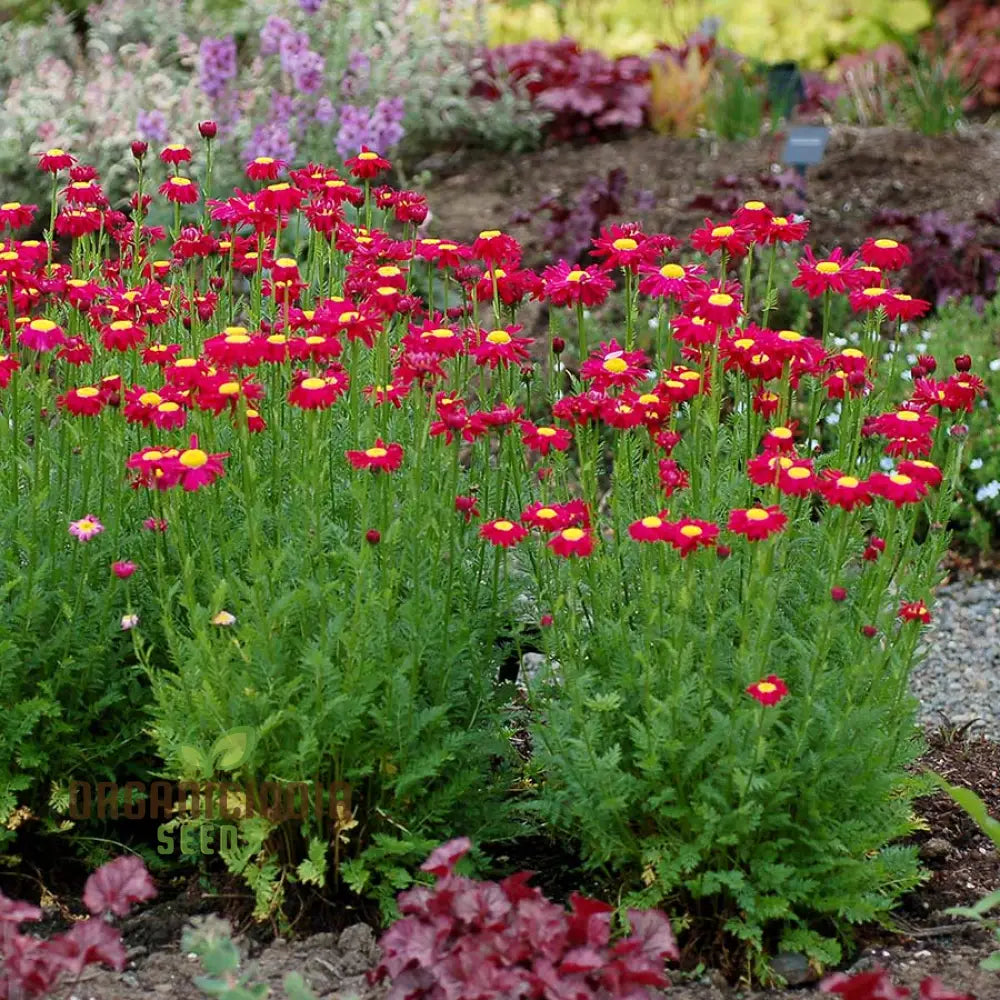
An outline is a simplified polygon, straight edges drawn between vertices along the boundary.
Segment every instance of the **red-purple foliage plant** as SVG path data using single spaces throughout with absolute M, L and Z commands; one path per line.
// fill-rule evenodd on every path
M 125 966 L 126 955 L 119 931 L 108 922 L 110 915 L 125 917 L 134 903 L 153 898 L 157 892 L 142 859 L 126 855 L 104 865 L 90 876 L 85 885 L 83 901 L 91 916 L 74 924 L 70 930 L 45 939 L 20 932 L 20 924 L 40 920 L 42 910 L 32 904 L 10 899 L 0 892 L 0 1000 L 29 1000 L 49 996 L 63 975 L 78 977 L 86 965 L 100 963 L 120 971 Z
M 680 957 L 667 917 L 659 911 L 628 910 L 632 933 L 611 944 L 611 905 L 573 894 L 569 911 L 547 899 L 541 891 L 526 884 L 533 872 L 520 872 L 498 883 L 454 875 L 454 865 L 472 848 L 469 838 L 458 838 L 440 846 L 421 867 L 438 877 L 434 887 L 418 886 L 399 895 L 401 918 L 381 936 L 382 961 L 370 976 L 373 983 L 390 978 L 389 1000 L 460 1000 L 529 997 L 569 1000 L 650 1000 L 654 990 L 670 985 L 664 973 L 665 960 Z

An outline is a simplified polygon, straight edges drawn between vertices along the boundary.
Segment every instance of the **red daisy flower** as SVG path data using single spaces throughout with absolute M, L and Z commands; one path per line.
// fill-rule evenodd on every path
M 640 265 L 639 272 L 643 276 L 639 283 L 638 289 L 641 294 L 657 298 L 671 298 L 684 302 L 704 284 L 698 277 L 704 274 L 706 269 L 703 265 L 683 265 L 671 262 L 658 266 L 649 264 Z
M 744 535 L 749 541 L 763 540 L 784 529 L 788 519 L 779 506 L 772 505 L 765 508 L 761 507 L 754 507 L 747 509 L 732 509 L 726 528 L 731 532 Z
M 819 483 L 819 489 L 829 504 L 841 507 L 845 510 L 851 511 L 857 506 L 862 505 L 866 506 L 871 504 L 872 500 L 869 482 L 852 475 L 846 475 L 837 470 L 824 470 Z
M 476 258 L 495 267 L 500 265 L 516 267 L 521 260 L 521 248 L 519 244 L 514 238 L 504 234 L 499 230 L 483 230 L 472 244 L 472 255 Z
M 798 274 L 792 281 L 792 286 L 804 289 L 809 297 L 819 297 L 827 291 L 842 293 L 848 290 L 852 282 L 857 280 L 856 273 L 852 278 L 852 272 L 858 256 L 857 252 L 846 257 L 840 248 L 835 248 L 828 258 L 817 261 L 810 246 L 804 248 L 804 257 L 797 262 Z
M 397 443 L 386 444 L 380 437 L 371 448 L 361 451 L 349 451 L 345 453 L 349 462 L 357 469 L 369 469 L 387 471 L 396 471 L 400 466 L 403 459 L 403 448 Z
M 885 307 L 888 319 L 907 321 L 918 318 L 926 314 L 931 309 L 931 304 L 928 300 L 917 299 L 900 291 L 894 291 L 885 303 Z
M 190 439 L 190 446 L 182 451 L 168 463 L 168 477 L 175 478 L 175 483 L 180 484 L 185 492 L 192 492 L 211 484 L 224 475 L 223 459 L 227 457 L 229 453 L 210 454 L 198 447 L 198 438 L 193 434 Z
M 527 526 L 537 528 L 548 532 L 559 531 L 577 524 L 580 519 L 580 512 L 577 506 L 572 504 L 550 504 L 539 501 L 529 506 L 522 512 L 520 520 Z
M 99 414 L 106 404 L 100 389 L 93 386 L 85 386 L 72 389 L 57 397 L 57 405 L 71 414 L 79 416 L 93 416 Z
M 369 180 L 382 171 L 390 169 L 391 163 L 363 144 L 361 150 L 356 156 L 345 161 L 345 166 L 354 178 Z
M 176 165 L 182 163 L 191 161 L 192 157 L 192 153 L 189 148 L 181 144 L 170 144 L 162 149 L 159 156 L 163 163 L 169 165 Z
M 610 343 L 601 343 L 593 355 L 584 362 L 580 369 L 580 376 L 583 380 L 592 381 L 594 390 L 602 392 L 612 386 L 629 387 L 646 376 L 650 364 L 642 351 L 626 351 L 613 339 Z
M 869 238 L 862 245 L 860 252 L 862 259 L 868 264 L 883 270 L 899 270 L 907 266 L 911 260 L 911 254 L 907 247 L 892 239 L 882 238 Z
M 772 674 L 763 679 L 748 686 L 746 692 L 763 706 L 774 706 L 784 699 L 789 692 L 785 682 L 777 676 Z
M 38 167 L 42 170 L 55 174 L 62 170 L 70 167 L 76 162 L 75 158 L 60 148 L 51 148 L 39 155 Z
M 709 323 L 726 328 L 730 328 L 736 325 L 742 312 L 742 299 L 718 289 L 711 292 L 705 297 L 694 302 L 693 307 L 695 314 L 702 317 Z
M 191 179 L 179 176 L 173 176 L 161 185 L 159 189 L 160 194 L 164 195 L 171 202 L 183 204 L 195 204 L 199 199 L 199 194 L 197 186 Z
M 533 341 L 531 338 L 516 337 L 522 328 L 519 324 L 501 329 L 495 329 L 488 332 L 480 331 L 480 342 L 469 352 L 477 365 L 490 367 L 494 369 L 499 365 L 506 367 L 512 364 L 519 364 L 530 359 L 528 348 Z
M 0 354 L 0 388 L 7 388 L 14 372 L 20 369 L 20 365 L 17 359 L 10 355 Z
M 659 255 L 666 243 L 676 245 L 678 242 L 669 237 L 650 237 L 641 231 L 641 227 L 636 222 L 623 225 L 613 225 L 609 228 L 602 229 L 600 235 L 592 241 L 591 255 L 599 259 L 603 259 L 602 268 L 608 270 L 617 267 L 630 270 L 634 273 L 643 265 L 648 265 Z
M 53 321 L 43 318 L 35 318 L 22 327 L 18 335 L 18 339 L 22 346 L 30 350 L 38 352 L 47 352 L 66 344 L 66 339 L 62 328 Z
M 301 409 L 325 409 L 333 405 L 343 393 L 344 385 L 336 379 L 312 376 L 308 376 L 297 381 L 288 394 L 288 400 L 290 404 Z
M 588 530 L 577 527 L 569 527 L 554 535 L 547 543 L 547 547 L 556 554 L 564 558 L 576 556 L 583 557 L 590 555 L 594 548 L 594 538 Z
M 943 479 L 942 470 L 932 462 L 917 459 L 901 461 L 898 466 L 898 472 L 924 483 L 928 487 L 938 487 Z
M 903 602 L 900 607 L 898 613 L 899 619 L 903 621 L 916 621 L 922 624 L 930 624 L 932 617 L 924 601 L 915 601 L 913 602 Z
M 515 522 L 502 518 L 486 522 L 481 525 L 479 531 L 479 535 L 495 546 L 512 547 L 528 536 L 528 529 Z
M 554 305 L 563 306 L 580 303 L 586 306 L 595 306 L 604 302 L 614 287 L 614 282 L 595 266 L 582 268 L 577 264 L 571 265 L 564 260 L 560 260 L 555 264 L 548 267 L 541 273 L 542 287 L 542 296 Z
M 703 228 L 695 230 L 691 235 L 690 242 L 695 249 L 711 255 L 723 249 L 731 257 L 743 257 L 747 253 L 754 234 L 752 229 L 730 223 L 716 225 L 707 217 Z
M 719 533 L 719 526 L 712 522 L 684 517 L 676 522 L 668 522 L 666 540 L 685 558 L 700 547 L 710 547 L 715 544 Z
M 689 475 L 687 471 L 681 468 L 677 461 L 671 458 L 658 459 L 658 479 L 666 497 L 671 497 L 677 490 L 686 489 L 689 485 Z
M 25 204 L 18 202 L 0 203 L 0 225 L 13 230 L 30 225 L 37 209 L 37 205 Z
M 869 488 L 871 493 L 889 500 L 899 509 L 905 504 L 920 502 L 926 494 L 929 486 L 923 481 L 901 472 L 895 472 L 890 474 L 876 473 L 869 478 Z
M 251 161 L 245 168 L 246 175 L 249 179 L 257 181 L 274 181 L 287 165 L 285 161 L 265 156 L 260 156 Z
M 629 534 L 635 540 L 641 542 L 665 542 L 671 539 L 670 525 L 667 519 L 669 511 L 661 510 L 658 515 L 653 515 L 642 518 L 629 525 Z
M 804 239 L 808 232 L 811 223 L 807 220 L 793 221 L 784 216 L 775 216 L 770 219 L 766 232 L 758 232 L 757 241 L 764 244 L 771 245 L 778 243 L 787 243 L 798 242 Z
M 920 435 L 930 434 L 938 424 L 938 419 L 921 408 L 905 404 L 897 410 L 882 414 L 872 419 L 869 425 L 870 432 L 892 439 L 907 439 Z
M 567 429 L 549 426 L 537 426 L 529 421 L 521 421 L 522 443 L 528 448 L 544 456 L 549 454 L 550 450 L 565 451 L 569 449 L 573 441 L 572 432 Z

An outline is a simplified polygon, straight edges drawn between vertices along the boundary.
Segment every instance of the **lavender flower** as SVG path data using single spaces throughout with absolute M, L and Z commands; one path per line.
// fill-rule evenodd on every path
M 199 80 L 202 91 L 211 98 L 218 99 L 225 91 L 228 83 L 237 76 L 237 52 L 235 38 L 231 35 L 218 39 L 207 37 L 202 40 L 199 51 L 200 74 Z
M 323 0 L 299 0 L 299 6 L 305 13 L 311 15 L 317 13 L 320 9 L 323 3 Z
M 325 61 L 319 53 L 307 49 L 299 58 L 292 72 L 293 85 L 301 92 L 307 94 L 314 93 L 322 87 L 324 81 Z
M 256 128 L 243 150 L 243 157 L 247 160 L 251 160 L 261 156 L 266 156 L 287 161 L 294 161 L 296 153 L 296 147 L 289 134 L 288 126 L 279 122 L 271 122 Z
M 356 97 L 361 95 L 368 86 L 370 79 L 371 62 L 367 55 L 361 50 L 352 50 L 348 58 L 347 68 L 341 81 L 340 87 L 341 95 L 347 97 Z
M 139 110 L 137 117 L 136 130 L 140 137 L 146 141 L 158 144 L 167 143 L 169 136 L 169 130 L 163 112 L 157 109 L 149 110 Z
M 318 99 L 314 113 L 316 121 L 322 125 L 330 125 L 336 118 L 336 110 L 328 97 L 323 96 Z
M 260 31 L 260 54 L 265 56 L 278 53 L 283 39 L 288 35 L 294 33 L 290 22 L 276 15 L 269 15 Z
M 279 44 L 280 62 L 282 71 L 289 74 L 294 74 L 298 63 L 309 51 L 309 36 L 304 32 L 289 32 L 282 37 Z
M 403 138 L 404 130 L 402 123 L 405 111 L 403 98 L 379 99 L 374 111 L 369 112 L 366 108 L 350 105 L 342 105 L 340 115 L 340 125 L 336 141 L 337 154 L 344 160 L 355 155 L 363 145 L 384 155 Z

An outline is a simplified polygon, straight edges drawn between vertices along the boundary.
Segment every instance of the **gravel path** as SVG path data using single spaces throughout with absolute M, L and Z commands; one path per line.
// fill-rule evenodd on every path
M 932 609 L 933 621 L 927 632 L 927 655 L 914 672 L 912 679 L 913 692 L 921 699 L 925 719 L 932 724 L 941 725 L 943 712 L 951 724 L 960 725 L 977 719 L 976 732 L 1000 741 L 1000 579 L 979 579 L 967 577 L 940 587 Z

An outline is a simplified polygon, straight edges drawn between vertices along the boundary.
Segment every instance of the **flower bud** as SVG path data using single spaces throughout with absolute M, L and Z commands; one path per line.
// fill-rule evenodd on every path
M 936 359 L 932 355 L 924 354 L 920 354 L 917 359 L 917 363 L 924 368 L 930 375 L 936 371 L 937 365 Z
M 927 370 L 924 366 L 917 364 L 910 369 L 910 374 L 914 380 L 925 378 L 928 374 Z
M 969 372 L 972 367 L 972 359 L 968 354 L 957 356 L 954 360 L 955 370 L 961 373 Z
M 830 594 L 833 601 L 838 602 L 843 602 L 847 597 L 847 590 L 842 587 L 836 586 L 831 589 Z
M 557 355 L 560 355 L 565 349 L 565 341 L 560 337 L 557 336 L 552 338 L 552 352 Z
M 198 123 L 198 129 L 201 136 L 205 139 L 209 140 L 216 137 L 218 129 L 217 122 L 210 120 L 206 120 Z
M 731 555 L 732 549 L 727 545 L 718 545 L 716 548 L 717 556 L 721 559 L 727 559 Z
M 365 537 L 367 542 L 372 545 L 376 545 L 380 542 L 381 538 L 380 532 L 375 529 L 371 529 L 366 532 Z
M 136 140 L 131 143 L 131 150 L 133 157 L 138 161 L 142 161 L 148 150 L 148 144 L 144 141 L 140 140 Z
M 967 425 L 961 424 L 956 424 L 951 427 L 948 432 L 951 437 L 959 439 L 964 438 L 968 435 L 969 429 Z
M 878 634 L 878 630 L 875 626 L 871 625 L 865 625 L 860 629 L 863 635 L 869 638 L 874 638 Z
M 554 620 L 552 614 L 545 614 L 541 616 L 540 623 L 541 627 L 548 627 L 552 625 Z

